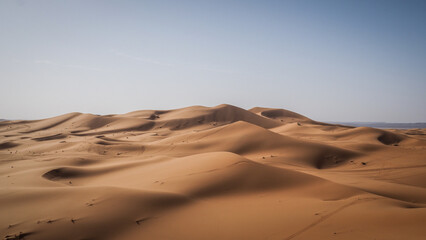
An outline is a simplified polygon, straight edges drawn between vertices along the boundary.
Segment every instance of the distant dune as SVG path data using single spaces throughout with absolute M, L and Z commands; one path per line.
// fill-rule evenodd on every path
M 288 110 L 256 107 L 248 110 L 229 105 L 221 105 L 214 107 L 196 106 L 172 110 L 143 110 L 122 114 L 101 116 L 89 114 L 71 113 L 47 119 L 27 121 L 0 121 L 0 234 L 3 239 L 183 239 L 416 239 L 426 239 L 426 129 L 380 129 L 369 127 L 353 127 L 340 124 L 322 123 Z
M 426 124 L 425 122 L 411 123 L 397 123 L 377 122 L 331 122 L 329 123 L 335 124 L 339 124 L 357 127 L 369 127 L 387 129 L 405 129 L 422 128 L 426 128 Z

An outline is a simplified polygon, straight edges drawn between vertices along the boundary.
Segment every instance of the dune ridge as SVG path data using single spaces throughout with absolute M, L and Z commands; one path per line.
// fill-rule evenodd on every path
M 386 239 L 423 239 L 426 234 L 424 223 L 426 216 L 426 129 L 396 130 L 385 130 L 366 127 L 352 127 L 318 122 L 300 114 L 288 110 L 256 107 L 249 110 L 225 104 L 213 107 L 196 106 L 171 110 L 145 110 L 101 116 L 92 114 L 72 113 L 46 119 L 26 121 L 1 121 L 0 126 L 0 234 L 3 239 L 333 239 L 358 239 L 367 238 Z

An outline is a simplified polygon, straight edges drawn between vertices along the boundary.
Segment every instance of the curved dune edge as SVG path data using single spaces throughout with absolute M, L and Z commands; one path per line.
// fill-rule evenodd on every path
M 384 130 L 364 127 L 356 128 L 317 122 L 297 113 L 282 109 L 262 108 L 243 109 L 224 104 L 214 107 L 196 106 L 172 110 L 145 110 L 122 114 L 100 116 L 91 114 L 73 113 L 36 121 L 7 121 L 0 124 L 0 236 L 6 239 L 167 239 L 329 239 L 337 236 L 341 239 L 359 239 L 365 236 L 389 239 L 402 236 L 412 239 L 422 239 L 426 234 L 423 220 L 426 216 L 426 130 Z

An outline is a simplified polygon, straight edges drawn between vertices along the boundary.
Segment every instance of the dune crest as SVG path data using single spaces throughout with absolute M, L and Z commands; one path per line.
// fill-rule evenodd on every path
M 389 239 L 423 239 L 426 234 L 424 223 L 426 216 L 426 129 L 388 130 L 362 127 L 358 128 L 322 123 L 288 110 L 256 107 L 249 110 L 224 104 L 213 107 L 196 106 L 171 110 L 144 110 L 104 116 L 79 113 L 71 113 L 46 119 L 29 121 L 4 121 L 0 123 L 0 234 L 3 239 L 333 239 L 361 239 L 367 237 Z

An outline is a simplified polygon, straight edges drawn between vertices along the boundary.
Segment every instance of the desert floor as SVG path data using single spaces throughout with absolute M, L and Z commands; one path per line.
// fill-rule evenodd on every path
M 71 113 L 52 118 L 33 121 L 0 121 L 0 237 L 7 239 L 241 239 L 426 239 L 426 129 L 386 130 L 362 127 L 356 128 L 317 122 L 296 113 L 281 109 L 255 108 L 247 110 L 228 105 L 221 105 L 211 108 L 198 106 L 166 111 L 145 110 L 123 114 L 102 116 L 89 114 Z

